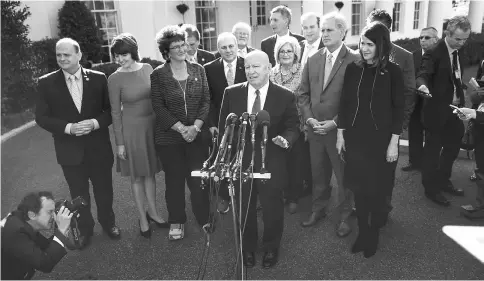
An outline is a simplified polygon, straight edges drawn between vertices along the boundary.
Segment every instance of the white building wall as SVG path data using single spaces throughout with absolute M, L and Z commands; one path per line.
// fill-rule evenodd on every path
M 46 37 L 52 38 L 53 37 L 58 37 L 58 30 L 57 26 L 58 22 L 58 11 L 63 5 L 64 1 L 21 1 L 21 5 L 23 8 L 24 4 L 30 8 L 31 16 L 26 19 L 25 23 L 30 26 L 30 31 L 28 35 L 29 39 L 35 41 L 40 40 Z
M 249 8 L 248 1 L 217 1 L 218 9 L 218 14 L 217 12 L 218 19 L 217 28 L 219 34 L 223 32 L 231 32 L 233 25 L 240 21 L 250 24 L 250 12 Z M 249 41 L 249 46 L 253 45 L 251 41 Z

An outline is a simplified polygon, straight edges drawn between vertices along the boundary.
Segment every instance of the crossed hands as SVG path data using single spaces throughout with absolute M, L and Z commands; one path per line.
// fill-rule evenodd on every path
M 311 127 L 312 127 L 315 134 L 321 135 L 325 135 L 329 132 L 333 130 L 337 127 L 334 121 L 332 120 L 328 120 L 318 121 L 315 119 L 310 119 L 308 122 L 310 126 Z
M 71 135 L 80 136 L 89 134 L 90 132 L 94 130 L 95 126 L 94 127 L 94 123 L 92 120 L 88 119 L 89 120 L 84 120 L 77 123 L 73 123 L 71 126 L 70 131 Z
M 195 139 L 198 133 L 194 125 L 190 126 L 184 126 L 180 129 L 180 133 L 185 141 L 189 143 L 193 142 Z

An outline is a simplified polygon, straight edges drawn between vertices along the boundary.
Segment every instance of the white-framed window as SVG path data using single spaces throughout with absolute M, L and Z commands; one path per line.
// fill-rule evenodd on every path
M 418 1 L 416 2 L 415 3 L 414 14 L 413 29 L 419 29 L 420 13 L 421 7 L 421 3 L 422 2 Z
M 262 1 L 256 0 L 258 1 L 249 0 L 249 14 L 250 26 L 254 25 L 258 26 L 267 25 L 269 21 L 269 19 L 267 16 L 267 9 L 266 2 L 268 1 Z M 255 16 L 254 18 L 253 11 L 253 1 L 255 4 Z
M 102 49 L 101 62 L 111 62 L 113 58 L 111 56 L 110 47 L 112 40 L 115 36 L 119 34 L 118 20 L 117 15 L 117 11 L 115 8 L 114 1 L 110 0 L 97 1 L 89 0 L 84 0 L 85 5 L 90 9 L 94 16 L 96 24 L 99 28 L 101 32 L 102 44 Z
M 362 5 L 362 1 L 360 0 L 354 0 L 352 1 L 351 14 L 351 35 L 359 35 L 361 31 L 361 21 Z
M 217 28 L 217 12 L 216 1 L 203 0 L 201 1 L 195 1 L 196 24 L 198 29 L 200 33 L 200 42 L 203 49 L 209 51 L 213 51 L 217 50 L 217 35 L 218 37 Z
M 401 3 L 397 2 L 398 3 L 394 3 L 393 16 L 392 31 L 399 31 L 400 29 L 400 17 L 401 7 Z

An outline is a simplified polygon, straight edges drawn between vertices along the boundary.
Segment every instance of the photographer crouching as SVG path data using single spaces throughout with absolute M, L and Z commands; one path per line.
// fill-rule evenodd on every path
M 73 215 L 67 206 L 62 206 L 57 210 L 52 193 L 43 191 L 29 193 L 22 200 L 15 211 L 14 211 L 1 221 L 2 230 L 1 231 L 1 279 L 31 279 L 36 270 L 46 273 L 51 272 L 54 267 L 67 253 L 66 248 L 75 249 L 74 243 L 69 240 L 71 230 L 70 226 Z M 44 237 L 39 231 L 46 230 L 50 230 L 54 227 L 54 235 L 48 239 Z

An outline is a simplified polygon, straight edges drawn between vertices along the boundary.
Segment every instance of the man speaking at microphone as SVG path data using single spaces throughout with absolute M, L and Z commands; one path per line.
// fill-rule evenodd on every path
M 220 115 L 219 124 L 220 136 L 224 135 L 226 117 L 231 113 L 241 116 L 245 112 L 252 114 L 256 114 L 262 110 L 266 110 L 270 117 L 270 125 L 267 131 L 267 142 L 265 162 L 267 171 L 271 174 L 271 178 L 264 182 L 255 178 L 251 190 L 251 180 L 249 179 L 242 189 L 242 220 L 243 238 L 242 245 L 244 266 L 253 267 L 256 261 L 255 254 L 257 247 L 258 236 L 256 206 L 258 193 L 263 212 L 263 219 L 264 227 L 262 248 L 264 252 L 262 262 L 263 268 L 269 268 L 275 265 L 278 259 L 278 252 L 283 230 L 284 209 L 283 196 L 284 185 L 287 184 L 285 173 L 285 164 L 286 152 L 297 139 L 299 135 L 298 131 L 299 121 L 293 92 L 270 82 L 269 77 L 271 66 L 268 56 L 264 52 L 256 50 L 248 54 L 244 62 L 245 71 L 248 82 L 238 84 L 226 88 L 223 99 Z M 255 146 L 253 147 L 251 141 L 251 129 L 246 129 L 246 144 L 243 157 L 242 171 L 247 170 L 251 161 L 253 148 L 255 151 L 254 166 L 253 173 L 260 173 L 262 165 L 261 142 L 263 138 L 263 125 L 258 125 L 255 134 Z M 239 192 L 238 182 L 237 180 L 235 190 Z M 238 140 L 234 137 L 233 144 Z

